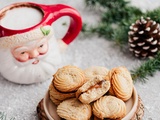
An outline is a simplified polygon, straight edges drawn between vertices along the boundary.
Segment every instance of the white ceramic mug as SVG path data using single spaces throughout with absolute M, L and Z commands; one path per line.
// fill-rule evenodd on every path
M 0 10 L 0 72 L 4 78 L 10 81 L 17 83 L 25 84 L 29 84 L 46 80 L 52 77 L 55 70 L 55 66 L 60 62 L 61 55 L 59 46 L 66 46 L 73 41 L 80 31 L 82 26 L 82 22 L 80 14 L 73 8 L 69 6 L 60 4 L 50 5 L 46 5 L 28 2 L 20 2 L 22 3 L 17 3 L 7 6 Z M 58 19 L 64 16 L 70 16 L 70 25 L 66 34 L 62 39 L 60 43 L 56 41 L 51 24 Z

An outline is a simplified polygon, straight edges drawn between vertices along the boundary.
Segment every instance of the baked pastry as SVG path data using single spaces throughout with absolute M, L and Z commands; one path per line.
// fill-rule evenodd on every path
M 69 98 L 71 99 L 64 100 L 61 104 L 60 102 L 60 106 L 59 104 L 57 108 L 57 113 L 60 117 L 65 119 L 68 120 L 89 120 L 92 114 L 91 107 L 89 104 L 85 104 L 81 103 L 78 99 L 74 98 Z
M 113 96 L 104 96 L 102 97 L 95 102 L 93 104 L 92 111 L 93 109 L 93 114 L 97 117 L 103 120 L 104 118 L 115 119 L 119 119 L 123 118 L 126 114 L 126 106 L 124 102 L 120 99 Z
M 99 66 L 92 66 L 84 70 L 85 75 L 88 80 L 92 78 L 92 77 L 96 77 L 97 75 L 100 76 L 104 77 L 108 74 L 109 70 L 107 68 Z
M 53 82 L 56 89 L 62 92 L 71 92 L 75 91 L 86 82 L 86 80 L 83 70 L 82 70 L 79 68 L 75 66 L 69 65 L 67 66 L 65 66 L 59 69 L 58 70 L 53 76 L 54 78 Z
M 115 96 L 123 100 L 123 101 L 127 101 L 132 96 L 133 86 L 133 81 L 131 77 L 130 72 L 124 67 L 116 67 L 118 68 L 114 68 L 110 70 L 107 77 L 105 78 L 108 79 L 109 79 L 111 83 L 111 86 L 109 92 L 110 94 Z
M 67 92 L 61 92 L 55 89 L 53 82 L 52 82 L 49 87 L 49 96 L 51 100 L 55 105 L 59 105 L 62 101 L 66 99 L 75 97 L 75 92 L 71 92 L 65 93 Z
M 103 77 L 101 76 L 97 76 L 95 77 L 94 77 L 90 80 L 88 81 L 79 88 L 76 93 L 76 98 L 78 98 L 82 103 L 86 103 L 88 104 L 98 99 L 102 96 L 109 90 L 110 86 L 110 81 L 103 79 Z

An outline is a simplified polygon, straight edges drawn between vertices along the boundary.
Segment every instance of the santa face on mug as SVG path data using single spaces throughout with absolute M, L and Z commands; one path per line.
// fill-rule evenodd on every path
M 12 48 L 11 52 L 13 56 L 17 61 L 22 62 L 26 62 L 32 59 L 36 60 L 35 61 L 31 63 L 33 64 L 37 64 L 39 62 L 38 57 L 41 55 L 45 55 L 47 53 L 48 49 L 48 41 L 49 40 L 45 39 L 40 40 L 42 39 L 35 41 L 34 41 L 24 45 L 13 47 L 15 48 Z
M 0 55 L 4 57 L 0 57 L 0 71 L 3 76 L 10 81 L 18 83 L 27 84 L 43 81 L 47 80 L 47 79 L 51 78 L 55 71 L 56 67 L 61 61 L 60 53 L 58 44 L 52 32 L 52 30 L 49 26 L 49 31 L 51 31 L 47 34 L 43 34 L 41 30 L 33 31 L 23 34 L 25 35 L 21 35 L 14 37 L 10 37 L 13 39 L 3 39 L 0 44 L 2 46 L 0 49 Z

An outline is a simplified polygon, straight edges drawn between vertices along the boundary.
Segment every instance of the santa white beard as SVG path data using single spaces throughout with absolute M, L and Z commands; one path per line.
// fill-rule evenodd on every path
M 46 54 L 35 59 L 30 60 L 26 62 L 18 62 L 12 55 L 10 49 L 6 50 L 7 49 L 0 49 L 0 72 L 4 78 L 5 78 L 10 81 L 17 83 L 24 84 L 28 84 L 45 81 L 46 80 L 51 79 L 53 75 L 56 71 L 58 66 L 61 61 L 61 58 L 58 44 L 54 37 L 52 37 L 49 42 L 49 48 L 47 53 Z M 38 59 L 40 63 L 36 64 L 31 64 Z

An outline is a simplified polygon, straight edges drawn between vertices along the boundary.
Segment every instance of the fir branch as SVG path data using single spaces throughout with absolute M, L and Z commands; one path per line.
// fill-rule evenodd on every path
M 7 116 L 4 112 L 0 112 L 0 120 L 8 120 L 7 118 Z M 16 120 L 15 119 L 15 118 L 10 118 L 9 120 Z
M 122 19 L 120 23 L 119 23 L 117 28 L 115 29 L 113 33 L 112 38 L 120 47 L 122 47 L 126 46 L 127 43 L 128 45 L 128 33 L 130 25 L 136 21 L 136 20 L 140 18 L 140 16 L 132 16 L 134 17 L 130 18 L 130 20 Z
M 128 1 L 120 0 L 85 0 L 85 1 L 87 5 L 87 6 L 91 6 L 89 5 L 94 6 L 99 5 L 103 7 L 109 9 L 115 8 L 119 7 L 117 8 L 122 8 L 126 6 L 129 2 Z
M 107 39 L 112 40 L 111 37 L 112 39 L 113 27 L 111 25 L 103 23 L 102 23 L 97 26 L 98 27 L 91 28 L 92 32 L 96 33 L 100 36 L 98 37 L 103 37 Z
M 145 17 L 150 17 L 150 18 L 158 23 L 160 23 L 160 16 L 159 18 L 160 14 L 160 7 L 158 8 L 157 8 L 151 11 L 147 11 L 144 16 Z
M 6 120 L 6 116 L 4 112 L 0 112 L 0 120 Z
M 132 79 L 135 81 L 139 80 L 143 82 L 145 82 L 148 78 L 146 77 L 151 76 L 153 76 L 156 71 L 160 71 L 160 51 L 156 56 L 155 58 L 151 59 L 148 60 L 141 65 L 137 68 L 136 68 L 133 70 L 131 70 Z
M 130 19 L 136 16 L 142 16 L 143 14 L 140 9 L 139 9 L 135 7 L 129 7 L 127 6 L 122 8 L 118 9 L 120 8 L 111 9 L 108 11 L 104 12 L 104 15 L 103 13 L 101 20 L 103 21 L 101 22 L 114 23 L 121 23 L 123 19 L 124 20 L 125 19 L 126 21 L 130 21 Z
M 82 31 L 84 33 L 89 33 L 93 34 L 94 33 L 98 34 L 98 36 L 103 37 L 108 40 L 116 41 L 117 44 L 121 46 L 124 46 L 128 41 L 128 33 L 129 27 L 131 24 L 131 23 L 135 22 L 136 19 L 132 19 L 142 16 L 143 14 L 140 9 L 131 6 L 127 6 L 129 2 L 127 2 L 123 0 L 118 0 L 120 1 L 114 0 L 111 1 L 107 0 L 108 1 L 100 0 L 86 0 L 86 4 L 89 5 L 94 5 L 92 6 L 100 5 L 107 9 L 103 11 L 101 19 L 97 25 L 95 26 L 91 26 L 91 27 L 84 24 Z
M 93 27 L 93 26 L 88 27 L 87 24 L 83 24 L 82 31 L 83 33 L 87 34 L 91 34 L 95 33 L 98 34 L 99 37 L 104 37 L 105 39 L 112 40 L 112 38 L 113 30 L 114 30 L 112 25 L 110 25 L 105 23 L 102 23 L 98 24 L 99 25 Z
M 113 40 L 115 40 L 116 44 L 120 46 L 121 47 L 122 47 L 128 43 L 128 27 L 126 30 L 126 27 L 122 27 L 118 29 L 117 29 L 114 31 L 112 37 L 113 35 Z

